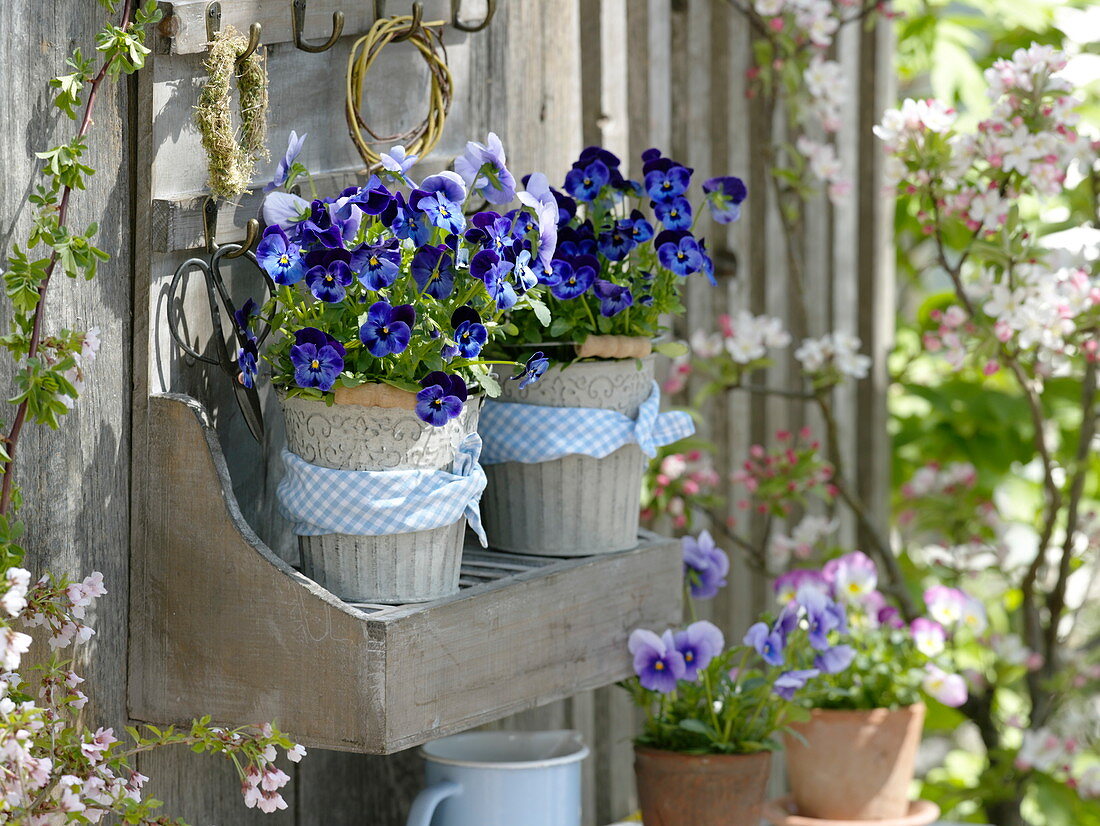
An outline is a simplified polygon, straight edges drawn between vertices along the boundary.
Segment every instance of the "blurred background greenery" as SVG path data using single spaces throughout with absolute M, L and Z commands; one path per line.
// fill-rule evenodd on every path
M 898 295 L 897 346 L 890 365 L 893 379 L 890 398 L 896 514 L 906 512 L 901 486 L 920 468 L 933 463 L 970 462 L 980 478 L 976 498 L 995 502 L 1008 526 L 1007 541 L 1035 542 L 1025 514 L 1037 514 L 1041 495 L 1037 479 L 1025 464 L 1033 454 L 1029 419 L 1024 402 L 1007 375 L 984 376 L 979 370 L 953 371 L 941 358 L 921 352 L 921 335 L 937 326 L 932 313 L 952 303 L 949 287 L 935 262 L 931 243 L 923 236 L 915 202 L 901 198 L 896 213 Z M 1035 42 L 1051 45 L 1072 55 L 1067 74 L 1083 92 L 1082 130 L 1094 140 L 1100 137 L 1100 2 L 1070 0 L 895 0 L 896 11 L 898 99 L 935 97 L 958 107 L 964 128 L 977 122 L 990 110 L 981 73 L 995 61 Z M 929 766 L 921 795 L 938 801 L 955 820 L 984 822 L 983 802 L 995 799 L 1009 779 L 992 772 L 981 743 L 960 713 L 939 707 L 930 715 Z M 1082 252 L 1095 262 L 1100 252 L 1100 231 L 1080 225 L 1092 214 L 1095 179 L 1082 175 L 1068 181 L 1060 202 L 1045 205 L 1041 214 L 1045 245 L 1068 254 Z M 1030 788 L 1024 809 L 1027 819 L 1038 826 L 1100 826 L 1100 805 L 1083 801 L 1071 788 L 1038 776 Z M 1077 580 L 1078 595 L 1087 605 L 1076 628 L 1077 644 L 1087 650 L 1100 648 L 1100 592 L 1095 571 Z M 1048 388 L 1047 406 L 1066 436 L 1077 428 L 1071 395 L 1078 393 L 1076 381 L 1065 383 L 1065 415 L 1060 417 L 1058 384 L 1056 379 Z M 1093 453 L 1092 488 L 1084 496 L 1090 509 L 1100 508 L 1100 453 Z M 1097 696 L 1086 696 L 1084 726 L 1100 725 Z M 955 518 L 973 503 L 957 503 Z M 1010 712 L 1013 697 L 1000 702 Z M 1022 204 L 1021 209 L 1039 210 L 1036 205 Z

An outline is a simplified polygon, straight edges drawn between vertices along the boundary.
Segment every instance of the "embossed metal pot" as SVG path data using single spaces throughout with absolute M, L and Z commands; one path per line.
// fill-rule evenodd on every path
M 472 398 L 458 418 L 439 428 L 422 422 L 412 410 L 344 404 L 327 405 L 317 401 L 281 397 L 289 450 L 314 465 L 344 470 L 452 469 L 460 442 L 476 429 L 481 398 Z M 388 604 L 430 601 L 457 592 L 466 521 L 460 518 L 455 524 L 425 531 L 377 536 L 335 534 L 299 537 L 303 573 L 346 601 Z
M 628 444 L 602 459 L 573 454 L 556 460 L 530 464 L 510 462 L 485 466 L 488 483 L 482 502 L 482 514 L 490 545 L 496 549 L 542 556 L 566 557 L 619 551 L 637 547 L 640 497 L 646 459 L 637 444 Z M 520 391 L 516 382 L 502 381 L 503 393 L 497 402 L 559 407 L 612 409 L 633 418 L 652 391 L 654 357 L 642 359 L 604 360 L 551 367 L 539 381 Z
M 771 754 L 767 752 L 744 755 L 692 755 L 635 746 L 635 771 L 642 818 L 645 826 L 759 826 L 771 763 Z

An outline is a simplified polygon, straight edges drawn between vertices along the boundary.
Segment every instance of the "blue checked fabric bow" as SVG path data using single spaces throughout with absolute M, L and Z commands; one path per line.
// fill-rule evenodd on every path
M 478 461 L 482 448 L 481 437 L 470 433 L 460 444 L 453 471 L 415 469 L 378 471 L 337 470 L 314 465 L 285 449 L 282 456 L 286 472 L 277 489 L 281 512 L 292 524 L 295 534 L 307 536 L 330 534 L 366 535 L 373 536 L 413 532 L 451 525 L 464 515 L 484 547 L 487 542 L 480 515 L 479 503 L 486 484 L 486 475 Z
M 574 453 L 602 459 L 626 444 L 636 443 L 647 457 L 654 458 L 658 447 L 673 443 L 694 433 L 694 424 L 689 414 L 678 411 L 659 413 L 660 389 L 654 381 L 651 394 L 641 406 L 636 420 L 616 411 L 592 408 L 567 408 L 487 401 L 480 414 L 479 431 L 484 441 L 481 463 L 496 464 L 506 462 L 535 463 L 550 461 Z

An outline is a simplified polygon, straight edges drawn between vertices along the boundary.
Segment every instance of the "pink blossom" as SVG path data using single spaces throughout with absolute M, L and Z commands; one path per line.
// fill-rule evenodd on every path
M 965 681 L 960 675 L 947 673 L 937 666 L 930 664 L 926 668 L 926 674 L 922 683 L 922 688 L 927 694 L 943 704 L 952 707 L 958 707 L 967 701 L 968 691 Z

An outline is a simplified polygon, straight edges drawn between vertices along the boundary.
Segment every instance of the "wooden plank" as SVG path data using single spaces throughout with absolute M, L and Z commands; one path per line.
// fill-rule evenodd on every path
M 101 226 L 94 243 L 110 254 L 93 283 L 56 276 L 49 287 L 45 331 L 51 334 L 63 328 L 83 330 L 98 325 L 103 345 L 73 412 L 65 416 L 60 431 L 28 424 L 23 432 L 15 474 L 27 497 L 18 517 L 25 522 L 26 567 L 36 576 L 45 572 L 82 578 L 95 570 L 101 571 L 109 594 L 99 601 L 91 620 L 97 632 L 92 642 L 76 647 L 74 669 L 88 680 L 81 686 L 91 698 L 83 716 L 86 725 L 119 727 L 125 720 L 125 688 L 127 608 L 126 545 L 130 517 L 129 498 L 131 327 L 130 290 L 132 281 L 129 228 L 132 220 L 132 180 L 128 166 L 135 136 L 127 129 L 130 113 L 125 84 L 103 84 L 83 161 L 98 170 L 85 189 L 72 193 L 70 224 L 82 230 L 95 220 Z M 96 37 L 107 17 L 99 3 L 65 3 L 44 11 L 4 4 L 5 20 L 0 29 L 0 59 L 4 81 L 0 86 L 0 206 L 0 270 L 17 243 L 23 248 L 35 210 L 28 200 L 39 178 L 40 162 L 33 153 L 70 141 L 78 123 L 57 114 L 48 80 L 68 71 L 64 62 L 75 46 L 92 57 Z M 6 398 L 15 395 L 11 360 L 6 356 L 0 360 L 0 382 Z M 6 404 L 0 417 L 9 425 L 15 408 Z M 44 644 L 34 654 L 45 659 L 50 652 Z M 40 246 L 30 253 L 35 259 L 45 253 Z

